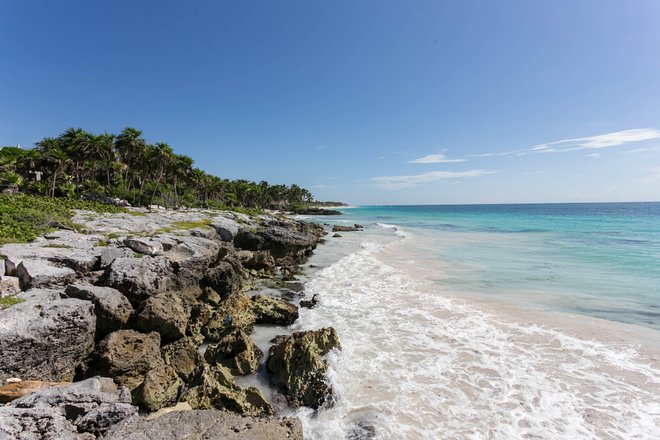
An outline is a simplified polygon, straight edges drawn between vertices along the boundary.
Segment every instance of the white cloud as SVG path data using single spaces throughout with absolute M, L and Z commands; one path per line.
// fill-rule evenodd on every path
M 660 146 L 652 146 L 650 147 L 645 147 L 629 150 L 623 151 L 619 154 L 625 155 L 629 155 L 641 153 L 653 152 L 660 151 Z
M 373 177 L 371 181 L 380 186 L 389 189 L 396 189 L 414 186 L 437 183 L 446 179 L 477 177 L 495 173 L 497 171 L 479 170 L 469 170 L 465 171 L 433 171 L 415 175 L 383 176 Z
M 448 163 L 465 162 L 465 159 L 451 159 L 447 158 L 444 154 L 432 154 L 408 162 L 411 163 L 423 164 L 444 163 Z
M 632 129 L 585 137 L 566 139 L 538 145 L 525 149 L 505 152 L 474 154 L 469 156 L 474 157 L 484 157 L 516 155 L 523 155 L 533 153 L 553 153 L 566 152 L 587 149 L 598 149 L 614 147 L 629 143 L 655 139 L 660 138 L 660 130 L 652 128 L 642 128 L 638 129 Z
M 595 158 L 599 158 L 603 155 L 600 153 L 591 153 L 593 154 L 588 154 L 587 157 Z

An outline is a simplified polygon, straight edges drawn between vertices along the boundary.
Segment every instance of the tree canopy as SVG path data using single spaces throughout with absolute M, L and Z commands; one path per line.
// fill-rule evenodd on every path
M 47 137 L 36 143 L 35 148 L 27 149 L 8 147 L 0 148 L 0 189 L 58 197 L 101 196 L 121 198 L 136 206 L 158 204 L 167 207 L 182 206 L 220 208 L 242 207 L 251 208 L 287 208 L 313 202 L 313 196 L 309 191 L 296 185 L 272 185 L 265 181 L 257 183 L 245 180 L 230 180 L 211 175 L 195 167 L 193 159 L 187 156 L 178 154 L 166 143 L 151 143 L 144 139 L 140 130 L 128 126 L 117 135 L 108 133 L 94 134 L 79 128 L 69 128 L 57 137 Z

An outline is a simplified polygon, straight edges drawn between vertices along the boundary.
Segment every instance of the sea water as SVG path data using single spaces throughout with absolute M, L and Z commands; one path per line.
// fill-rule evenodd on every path
M 363 232 L 341 232 L 342 237 L 328 236 L 328 243 L 320 248 L 310 262 L 317 268 L 305 286 L 305 296 L 319 295 L 318 307 L 304 310 L 292 330 L 334 326 L 338 332 L 343 348 L 330 354 L 328 378 L 336 392 L 333 404 L 316 411 L 304 408 L 293 413 L 302 418 L 307 439 L 660 439 L 660 314 L 660 203 L 622 204 L 590 204 L 366 207 L 346 209 L 344 216 L 313 220 L 339 224 L 361 223 L 365 228 Z

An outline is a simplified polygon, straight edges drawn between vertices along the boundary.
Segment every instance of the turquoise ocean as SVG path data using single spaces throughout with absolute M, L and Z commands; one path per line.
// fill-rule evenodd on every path
M 334 403 L 317 411 L 304 408 L 291 413 L 301 418 L 308 439 L 660 439 L 660 203 L 617 203 L 609 204 L 557 204 L 421 206 L 373 206 L 342 208 L 343 216 L 306 217 L 326 225 L 328 235 L 309 262 L 303 297 L 318 296 L 318 307 L 301 310 L 299 320 L 288 331 L 332 326 L 337 329 L 343 348 L 329 355 L 328 379 L 335 390 Z M 362 232 L 331 233 L 332 225 L 364 225 Z M 263 335 L 264 350 L 270 336 Z

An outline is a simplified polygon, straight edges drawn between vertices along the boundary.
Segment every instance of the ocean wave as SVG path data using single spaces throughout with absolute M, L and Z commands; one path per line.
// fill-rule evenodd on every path
M 366 433 L 377 439 L 497 439 L 530 438 L 573 439 L 579 438 L 656 439 L 660 431 L 660 371 L 639 361 L 635 350 L 577 338 L 539 325 L 505 321 L 500 317 L 431 290 L 404 272 L 384 264 L 376 257 L 382 247 L 366 243 L 362 250 L 347 256 L 317 274 L 306 286 L 307 295 L 319 294 L 319 306 L 313 310 L 302 309 L 295 330 L 334 325 L 340 337 L 343 349 L 330 355 L 328 377 L 338 394 L 335 406 L 315 412 L 304 408 L 295 413 L 303 420 L 306 438 L 319 439 L 359 438 Z M 393 229 L 396 225 L 378 226 Z
M 394 224 L 391 224 L 381 223 L 380 222 L 375 224 L 380 227 L 386 229 L 390 229 L 394 231 L 394 234 L 402 238 L 410 237 L 410 233 L 405 231 L 399 226 Z

